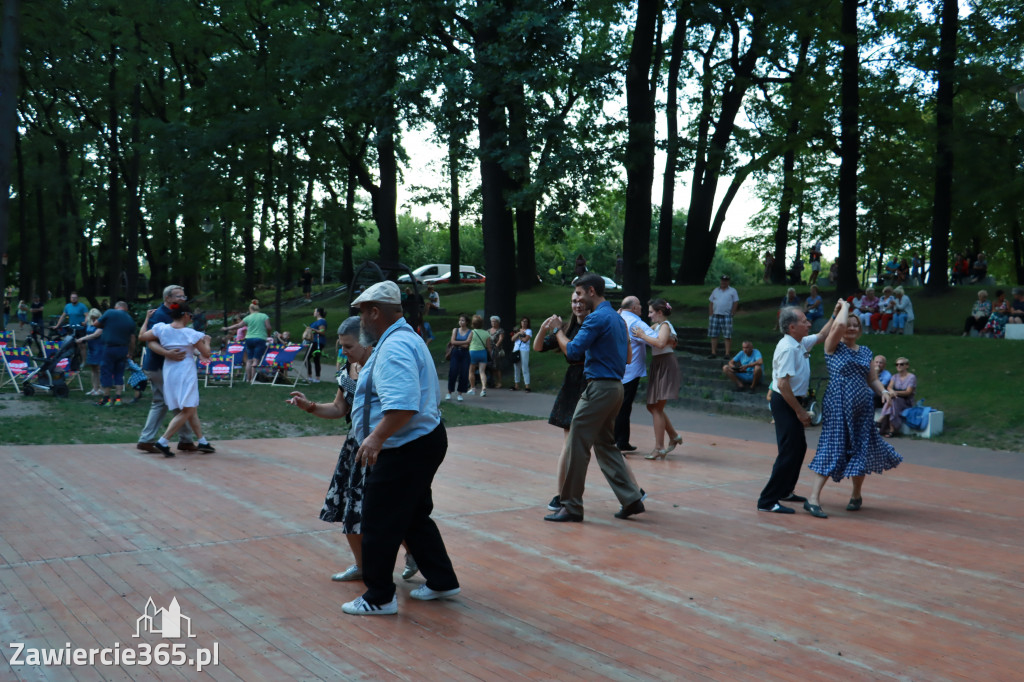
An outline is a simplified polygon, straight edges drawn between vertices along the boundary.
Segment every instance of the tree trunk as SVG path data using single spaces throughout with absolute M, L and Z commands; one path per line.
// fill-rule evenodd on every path
M 672 265 L 671 258 L 674 210 L 674 193 L 679 146 L 678 105 L 678 86 L 686 32 L 686 19 L 684 10 L 688 10 L 688 5 L 681 2 L 676 12 L 675 27 L 671 44 L 671 51 L 666 91 L 667 102 L 666 113 L 667 132 L 666 163 L 663 180 L 662 199 L 658 232 L 658 247 L 656 257 L 655 283 L 659 285 L 670 285 L 672 278 Z
M 244 218 L 241 226 L 244 259 L 243 268 L 243 277 L 242 298 L 250 300 L 255 296 L 255 243 L 253 231 L 255 225 L 256 185 L 257 181 L 255 172 L 247 169 L 245 178 Z
M 518 83 L 511 87 L 512 92 L 508 102 L 509 124 L 509 147 L 510 157 L 520 160 L 511 171 L 514 179 L 517 270 L 517 290 L 522 291 L 530 289 L 537 283 L 537 274 L 535 250 L 536 212 L 536 199 L 531 186 L 531 158 L 524 84 Z
M 484 254 L 487 277 L 485 285 L 485 313 L 498 315 L 502 320 L 514 320 L 516 316 L 516 289 L 510 284 L 516 282 L 516 260 L 510 256 L 515 253 L 514 222 L 506 197 L 514 185 L 502 162 L 508 148 L 508 136 L 505 107 L 507 93 L 502 89 L 504 67 L 499 60 L 500 40 L 499 27 L 505 20 L 504 13 L 495 10 L 489 0 L 476 0 L 482 16 L 475 37 L 477 60 L 475 78 L 478 91 L 478 127 L 482 207 L 481 214 Z
M 448 146 L 449 194 L 451 208 L 449 225 L 450 257 L 450 272 L 455 273 L 460 272 L 461 258 L 460 231 L 461 205 L 459 175 L 460 141 L 453 131 L 449 136 Z
M 636 25 L 626 75 L 628 135 L 625 152 L 625 166 L 627 177 L 623 239 L 623 292 L 646 301 L 650 298 L 650 235 L 652 219 L 652 191 L 654 176 L 655 132 L 654 82 L 652 76 L 652 60 L 662 2 L 658 0 L 638 0 Z
M 937 61 L 936 128 L 936 173 L 930 258 L 931 266 L 926 286 L 927 292 L 935 294 L 941 293 L 949 287 L 946 266 L 949 262 L 949 245 L 952 216 L 952 193 L 954 158 L 953 147 L 954 125 L 955 69 L 957 54 L 957 36 L 959 20 L 958 0 L 943 0 L 941 12 L 940 42 Z
M 840 126 L 840 151 L 841 159 L 839 177 L 838 198 L 839 244 L 837 293 L 842 297 L 849 295 L 857 288 L 857 170 L 859 159 L 859 65 L 857 11 L 858 0 L 842 0 L 841 32 L 843 39 Z
M 397 181 L 398 167 L 396 155 L 394 134 L 397 124 L 393 103 L 388 103 L 385 115 L 377 119 L 377 151 L 380 182 L 378 190 L 373 196 L 373 214 L 378 228 L 380 249 L 379 258 L 382 264 L 395 265 L 399 262 L 399 250 L 397 226 Z
M 14 158 L 14 149 L 17 136 L 17 107 L 19 87 L 18 77 L 20 13 L 19 0 L 3 0 L 2 31 L 0 35 L 0 93 L 4 93 L 0 100 L 0 291 L 6 291 L 8 262 L 7 256 L 10 210 L 11 169 Z
M 733 78 L 727 83 L 721 96 L 721 109 L 706 149 L 698 149 L 698 157 L 694 167 L 690 207 L 688 213 L 683 255 L 677 277 L 677 283 L 692 284 L 703 284 L 716 250 L 716 243 L 711 234 L 715 197 L 723 164 L 728 155 L 728 149 L 735 123 L 762 49 L 764 38 L 764 18 L 756 14 L 749 30 L 749 49 L 741 55 L 733 48 Z M 710 115 L 709 107 L 705 106 L 702 118 Z M 700 125 L 707 131 L 709 123 L 706 119 Z M 734 32 L 739 30 L 738 24 L 734 24 Z
M 1011 240 L 1013 248 L 1013 262 L 1017 285 L 1024 285 L 1024 232 L 1022 232 L 1022 225 L 1020 220 L 1015 214 L 1011 219 Z
M 109 68 L 108 81 L 108 183 L 107 194 L 108 204 L 107 227 L 107 238 L 103 243 L 102 250 L 108 269 L 106 273 L 106 295 L 115 300 L 120 297 L 124 252 L 122 229 L 122 216 L 120 195 L 121 185 L 120 115 L 117 94 L 117 70 L 118 48 L 111 45 L 107 59 Z

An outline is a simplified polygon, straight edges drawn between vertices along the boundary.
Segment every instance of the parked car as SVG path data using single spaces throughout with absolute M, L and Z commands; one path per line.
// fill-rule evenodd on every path
M 480 284 L 485 283 L 486 279 L 483 274 L 473 271 L 464 271 L 460 273 L 460 282 L 464 284 Z M 423 282 L 429 285 L 450 283 L 451 277 L 451 272 L 446 272 L 442 277 L 428 279 Z
M 451 270 L 451 264 L 440 264 L 435 263 L 422 265 L 412 271 L 418 282 L 423 283 L 428 279 L 446 276 Z M 460 270 L 464 272 L 474 272 L 478 269 L 471 265 L 460 265 Z M 398 282 L 402 283 L 411 282 L 410 275 L 403 275 L 398 278 Z
M 606 291 L 617 291 L 621 289 L 621 288 L 615 281 L 610 278 L 606 276 L 601 276 L 604 281 Z M 575 286 L 577 278 L 572 280 L 571 286 Z

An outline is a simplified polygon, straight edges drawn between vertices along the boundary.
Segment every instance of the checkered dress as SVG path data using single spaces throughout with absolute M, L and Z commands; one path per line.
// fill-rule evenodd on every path
M 133 389 L 148 381 L 148 377 L 139 365 L 134 362 L 129 360 L 127 366 L 131 373 L 128 378 L 127 382 Z
M 856 353 L 840 342 L 833 355 L 825 355 L 830 377 L 824 401 L 823 424 L 815 456 L 808 467 L 819 474 L 832 477 L 836 482 L 848 477 L 882 472 L 898 465 L 903 459 L 879 434 L 874 422 L 874 409 L 871 389 L 867 383 L 873 353 L 865 346 L 860 346 Z

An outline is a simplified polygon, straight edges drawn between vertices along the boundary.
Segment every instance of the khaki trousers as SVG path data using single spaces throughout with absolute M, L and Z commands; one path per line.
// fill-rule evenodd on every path
M 624 390 L 620 380 L 610 379 L 590 380 L 585 388 L 574 413 L 569 431 L 569 456 L 565 482 L 560 492 L 560 502 L 569 513 L 583 515 L 582 497 L 592 448 L 602 472 L 622 506 L 626 506 L 640 499 L 642 495 L 639 489 L 630 479 L 623 456 L 614 443 L 614 422 L 622 404 Z

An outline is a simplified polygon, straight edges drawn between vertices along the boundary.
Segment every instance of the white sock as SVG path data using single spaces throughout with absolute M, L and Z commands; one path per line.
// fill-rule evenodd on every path
M 157 441 L 160 445 L 164 446 L 168 446 L 169 445 L 169 441 L 165 438 L 161 436 Z
M 198 444 L 202 444 L 204 445 L 209 443 L 205 437 L 205 436 L 203 437 L 201 437 L 198 441 L 197 440 Z

